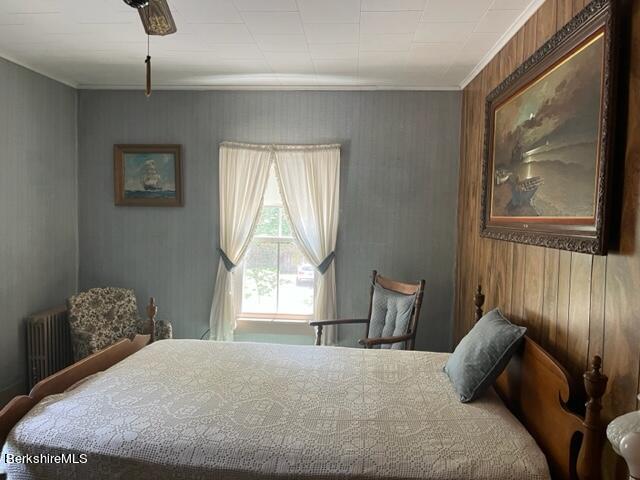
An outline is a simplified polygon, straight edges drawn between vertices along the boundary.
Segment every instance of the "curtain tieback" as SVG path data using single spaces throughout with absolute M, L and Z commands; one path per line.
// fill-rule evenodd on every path
M 335 251 L 332 251 L 321 263 L 321 264 L 316 267 L 319 272 L 324 275 L 324 274 L 334 260 L 335 258 Z
M 236 264 L 233 263 L 224 251 L 223 249 L 219 248 L 217 249 L 225 266 L 226 270 L 230 272 L 234 270 L 236 268 Z

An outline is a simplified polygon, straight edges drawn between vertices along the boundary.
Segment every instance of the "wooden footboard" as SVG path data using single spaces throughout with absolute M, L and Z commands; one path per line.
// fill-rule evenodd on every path
M 568 403 L 572 397 L 570 377 L 566 369 L 537 343 L 525 336 L 524 342 L 494 386 L 497 392 L 512 412 L 528 430 L 546 456 L 553 478 L 561 480 L 601 480 L 601 460 L 604 437 L 604 426 L 600 418 L 601 398 L 606 391 L 607 377 L 600 372 L 601 360 L 598 356 L 594 357 L 590 371 L 584 372 L 583 379 L 587 399 L 584 416 L 569 410 Z M 477 320 L 481 319 L 484 300 L 480 285 L 473 300 Z
M 107 369 L 147 345 L 150 341 L 151 335 L 137 335 L 133 340 L 125 339 L 121 340 L 115 344 L 91 355 L 37 383 L 28 395 L 23 395 L 13 398 L 0 412 L 0 446 L 4 444 L 11 429 L 43 398 L 50 395 L 61 393 L 79 381 L 91 375 Z M 4 478 L 1 473 L 0 478 Z

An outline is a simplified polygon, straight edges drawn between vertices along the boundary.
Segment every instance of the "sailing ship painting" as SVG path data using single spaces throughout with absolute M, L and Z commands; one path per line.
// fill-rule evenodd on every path
M 179 146 L 157 146 L 117 145 L 116 150 L 116 196 L 121 195 L 120 199 L 116 198 L 116 205 L 147 205 L 151 206 L 177 205 L 181 202 L 180 185 L 180 171 Z
M 145 161 L 143 169 L 143 175 L 141 181 L 143 187 L 145 191 L 163 191 L 162 178 L 153 159 Z
M 163 153 L 125 153 L 124 158 L 124 162 L 125 198 L 174 198 L 176 194 L 175 183 L 175 168 L 174 159 L 171 154 Z
M 495 108 L 492 156 L 490 163 L 493 167 L 490 208 L 490 218 L 502 221 L 563 221 L 570 218 L 573 223 L 593 223 L 595 209 L 602 74 L 602 59 L 604 47 L 604 34 L 595 36 L 562 61 L 500 104 Z

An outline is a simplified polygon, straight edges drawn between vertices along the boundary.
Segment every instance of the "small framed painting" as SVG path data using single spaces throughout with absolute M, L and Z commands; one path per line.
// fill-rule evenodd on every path
M 114 145 L 114 152 L 115 205 L 124 206 L 182 206 L 182 190 L 181 149 L 180 145 Z
M 613 149 L 617 36 L 616 19 L 613 0 L 597 0 L 592 2 L 527 60 L 487 97 L 482 185 L 481 235 L 490 238 L 594 254 L 606 254 L 606 232 L 608 221 L 608 189 Z

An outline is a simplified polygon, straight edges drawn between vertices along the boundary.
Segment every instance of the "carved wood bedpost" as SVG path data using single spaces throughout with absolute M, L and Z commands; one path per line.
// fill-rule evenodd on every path
M 481 285 L 478 285 L 476 291 L 474 295 L 475 315 L 475 322 L 478 322 L 483 315 L 483 310 L 482 308 L 484 304 L 485 300 L 485 296 L 482 292 Z
M 602 362 L 601 357 L 596 355 L 592 362 L 592 369 L 583 374 L 584 384 L 588 399 L 583 423 L 584 431 L 583 440 L 577 462 L 577 472 L 579 480 L 599 480 L 601 476 L 601 459 L 604 436 L 604 427 L 600 415 L 602 408 L 601 399 L 605 392 L 608 380 L 607 376 L 600 372 Z
M 148 323 L 149 325 L 151 338 L 150 343 L 154 341 L 155 339 L 156 325 L 156 321 L 155 317 L 157 314 L 158 309 L 157 308 L 154 297 L 151 297 L 149 303 L 147 307 L 147 315 L 149 319 Z

